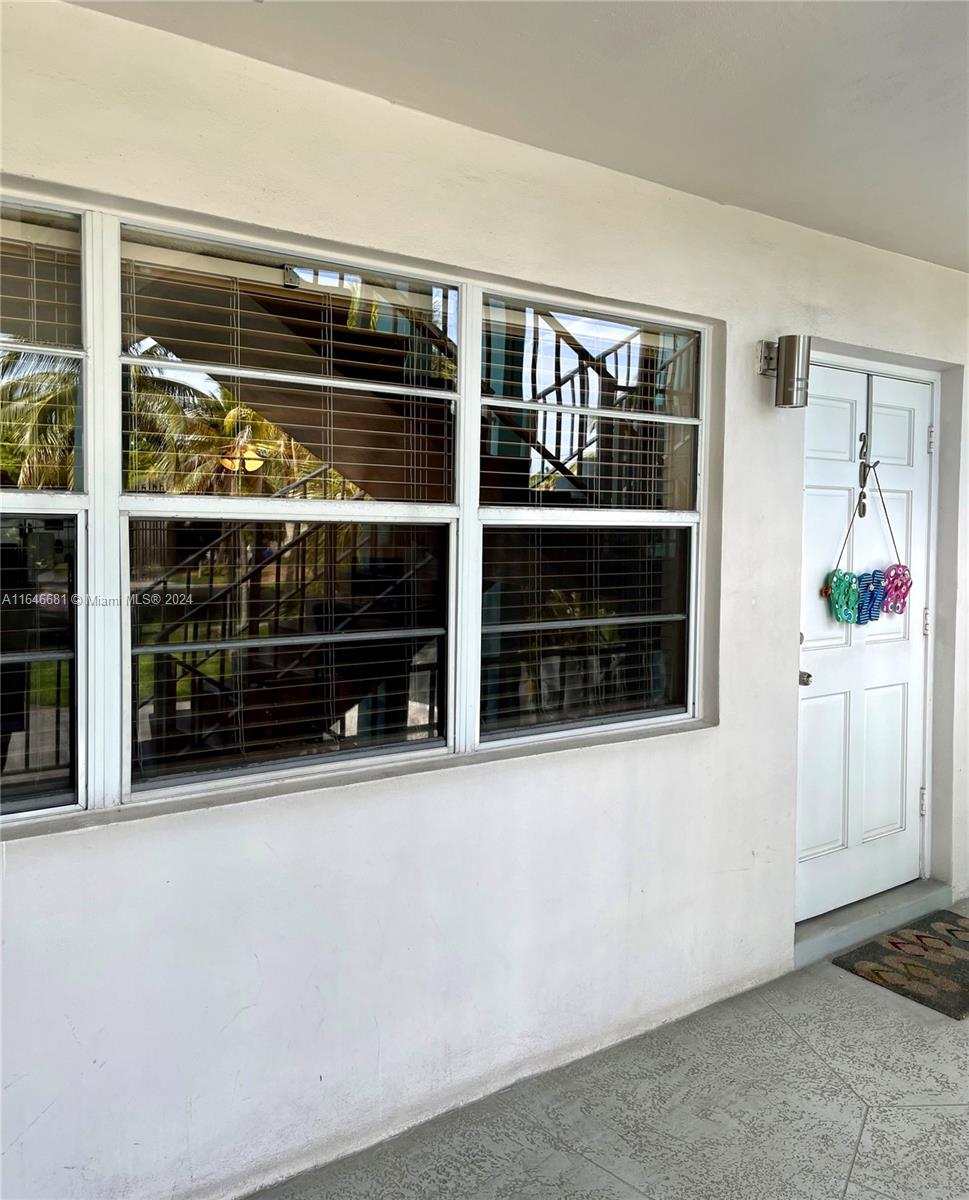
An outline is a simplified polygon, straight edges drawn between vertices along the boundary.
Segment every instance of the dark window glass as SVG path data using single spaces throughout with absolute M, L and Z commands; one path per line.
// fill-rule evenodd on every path
M 435 502 L 448 502 L 452 496 L 452 414 L 449 402 L 425 397 L 338 390 L 312 385 L 213 377 L 201 371 L 180 370 L 160 364 L 125 367 L 125 473 L 127 490 L 176 493 Z
M 80 441 L 81 406 L 80 401 L 80 363 L 78 359 L 44 353 L 0 351 L 0 486 L 20 489 L 79 490 L 82 485 Z
M 697 425 L 609 417 L 604 414 L 572 409 L 520 409 L 485 406 L 482 417 L 481 500 L 484 505 L 516 505 L 618 507 L 689 510 L 695 506 Z
M 82 344 L 81 316 L 80 227 L 79 218 L 3 205 L 2 210 L 2 238 L 0 242 L 0 336 L 14 341 L 68 348 L 80 348 Z
M 0 520 L 0 777 L 3 813 L 75 803 L 76 724 L 75 681 L 76 620 L 71 598 L 75 587 L 75 518 L 4 515 Z
M 457 290 L 444 285 L 325 266 L 289 268 L 278 261 L 219 262 L 209 245 L 202 249 L 210 267 L 189 271 L 127 260 L 123 265 L 124 352 L 133 356 L 161 351 L 181 361 L 315 375 L 385 385 L 453 390 L 456 378 Z
M 426 743 L 443 738 L 446 649 L 447 529 L 417 525 L 141 520 L 131 521 L 133 688 L 133 782 L 144 782 L 160 776 L 292 760 L 307 756 Z
M 673 331 L 566 309 L 486 296 L 484 300 L 482 395 L 573 408 L 612 409 L 686 417 L 696 417 L 698 333 L 690 331 Z
M 631 716 L 683 710 L 686 704 L 689 529 L 602 529 L 549 527 L 527 529 L 489 528 L 484 535 L 481 719 L 483 733 L 504 733 L 536 726 L 551 727 L 612 716 Z

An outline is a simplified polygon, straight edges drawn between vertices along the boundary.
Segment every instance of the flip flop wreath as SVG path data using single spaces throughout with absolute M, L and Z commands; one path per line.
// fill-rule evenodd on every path
M 874 476 L 886 522 L 897 561 L 884 569 L 877 568 L 857 574 L 839 568 L 854 524 L 865 499 L 864 485 L 860 491 L 834 570 L 829 573 L 821 590 L 821 596 L 829 601 L 833 618 L 836 622 L 862 625 L 879 620 L 882 613 L 897 615 L 904 613 L 913 582 L 910 568 L 902 563 L 878 476 L 876 463 L 867 466 L 864 478 L 870 473 Z

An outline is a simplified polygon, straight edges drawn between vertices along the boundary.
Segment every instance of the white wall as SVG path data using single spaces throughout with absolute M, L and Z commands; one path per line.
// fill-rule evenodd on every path
M 541 1067 L 611 1041 L 788 969 L 792 951 L 802 415 L 774 412 L 752 367 L 756 339 L 793 331 L 931 360 L 965 362 L 966 277 L 951 271 L 737 210 L 429 118 L 352 92 L 81 9 L 33 4 L 4 6 L 3 168 L 11 174 L 710 317 L 727 323 L 720 726 L 595 749 L 571 750 L 14 841 L 5 844 L 5 1195 L 15 1200 L 223 1196 L 343 1152 Z M 969 891 L 969 860 L 963 854 L 956 886 Z

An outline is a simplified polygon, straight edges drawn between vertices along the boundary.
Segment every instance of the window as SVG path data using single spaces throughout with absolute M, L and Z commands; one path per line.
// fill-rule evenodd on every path
M 400 271 L 126 225 L 111 214 L 11 205 L 2 210 L 0 481 L 5 494 L 0 543 L 0 639 L 3 812 L 26 813 L 52 806 L 108 806 L 177 787 L 203 790 L 255 772 L 308 771 L 370 755 L 442 755 L 591 728 L 695 715 L 695 631 L 703 422 L 700 395 L 701 337 L 696 329 L 460 284 L 440 272 Z
M 83 548 L 84 481 L 82 400 L 85 356 L 81 296 L 81 222 L 77 215 L 5 203 L 0 208 L 0 484 L 3 514 L 0 518 L 0 809 L 6 814 L 76 804 L 83 781 L 79 777 L 80 745 L 78 614 L 73 602 Z
M 79 433 L 81 428 L 80 363 L 82 356 L 80 258 L 80 226 L 78 218 L 6 205 L 2 206 L 0 253 L 0 483 L 4 488 L 81 490 Z
M 452 287 L 317 265 L 298 267 L 260 256 L 246 262 L 128 242 L 123 267 L 125 446 L 125 487 L 130 491 L 232 495 L 446 502 L 452 500 L 453 410 L 449 398 L 456 381 L 457 291 Z M 174 257 L 183 269 L 166 266 Z
M 319 264 L 298 265 L 270 256 L 126 235 L 122 268 L 123 485 L 130 494 L 160 493 L 187 498 L 185 521 L 151 520 L 129 506 L 132 607 L 132 787 L 166 777 L 385 748 L 445 743 L 449 528 L 443 524 L 369 523 L 348 515 L 369 501 L 434 507 L 453 500 L 453 441 L 458 305 L 455 287 Z M 333 501 L 344 513 L 318 522 L 284 509 L 293 502 Z M 225 497 L 227 520 L 192 516 L 192 496 Z M 260 520 L 231 520 L 231 507 L 242 500 L 265 510 Z
M 556 724 L 633 713 L 683 710 L 686 704 L 689 532 L 683 529 L 567 528 L 548 526 L 526 529 L 492 526 L 484 534 L 481 730 L 486 734 L 545 724 Z
M 688 701 L 691 537 L 696 522 L 698 443 L 697 391 L 698 335 L 486 295 L 482 336 L 481 506 L 484 523 L 482 587 L 481 733 L 485 736 L 599 720 L 686 711 Z M 575 510 L 595 516 L 593 525 L 576 524 Z M 543 524 L 529 524 L 527 509 L 541 509 Z
M 72 518 L 4 514 L 0 519 L 0 778 L 2 782 L 2 812 L 15 812 L 74 802 L 76 780 L 75 692 L 76 632 L 75 608 L 70 600 L 75 588 L 76 523 Z
M 444 735 L 447 549 L 446 531 L 439 526 L 326 523 L 139 520 L 131 522 L 133 781 L 139 782 L 170 774 L 296 759 L 301 756 L 440 741 Z

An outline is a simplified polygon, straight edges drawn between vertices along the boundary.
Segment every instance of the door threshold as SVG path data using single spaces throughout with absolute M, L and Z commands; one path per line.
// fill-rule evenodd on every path
M 914 881 L 798 923 L 795 927 L 794 964 L 796 969 L 821 961 L 937 909 L 946 907 L 952 903 L 952 889 L 950 884 L 930 878 Z

